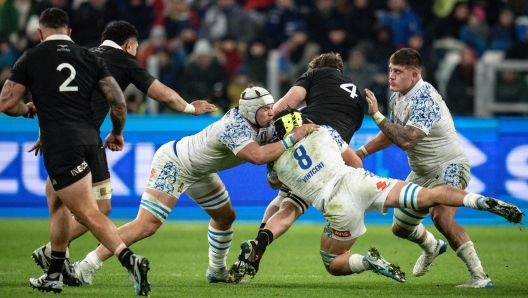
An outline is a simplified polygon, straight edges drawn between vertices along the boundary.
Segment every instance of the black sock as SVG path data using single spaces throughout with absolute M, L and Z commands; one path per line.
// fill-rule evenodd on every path
M 52 249 L 51 256 L 50 265 L 47 274 L 49 276 L 55 273 L 63 274 L 63 268 L 65 257 L 66 252 L 61 252 L 53 251 Z
M 272 243 L 273 239 L 273 234 L 270 230 L 266 229 L 262 229 L 259 233 L 256 239 L 258 241 L 257 248 L 257 253 L 261 252 L 265 252 L 267 246 Z
M 258 235 L 264 228 L 266 224 L 264 221 L 262 224 L 261 222 L 261 224 L 258 231 L 257 238 L 258 236 Z
M 128 269 L 130 269 L 134 266 L 133 265 L 131 258 L 130 258 L 133 254 L 133 252 L 127 247 L 121 251 L 118 257 L 119 261 L 121 262 L 122 266 Z

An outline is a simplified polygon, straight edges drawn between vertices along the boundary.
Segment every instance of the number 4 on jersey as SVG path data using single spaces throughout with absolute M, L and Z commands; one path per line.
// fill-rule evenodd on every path
M 356 90 L 357 92 L 357 89 L 355 85 L 351 83 L 344 83 L 346 84 L 341 84 L 340 87 L 341 88 L 346 91 L 350 93 L 350 97 L 354 98 L 358 96 Z

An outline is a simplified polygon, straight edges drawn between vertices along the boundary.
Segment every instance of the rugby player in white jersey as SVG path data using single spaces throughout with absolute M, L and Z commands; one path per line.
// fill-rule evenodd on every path
M 394 92 L 390 100 L 390 120 L 379 113 L 376 98 L 370 90 L 366 90 L 369 107 L 368 111 L 382 131 L 355 152 L 362 158 L 395 144 L 406 152 L 411 171 L 406 180 L 427 188 L 433 188 L 444 185 L 448 185 L 465 190 L 470 180 L 470 164 L 458 139 L 451 114 L 441 96 L 433 86 L 422 79 L 421 74 L 422 61 L 418 52 L 409 48 L 404 48 L 395 52 L 390 58 L 389 71 L 390 90 Z M 444 206 L 436 206 L 428 210 L 417 211 L 404 208 L 395 209 L 392 230 L 394 234 L 418 244 L 424 251 L 417 261 L 413 270 L 414 276 L 421 276 L 428 272 L 435 258 L 446 251 L 447 245 L 444 240 L 437 240 L 424 226 L 422 222 L 429 212 L 436 228 L 445 236 L 451 247 L 466 265 L 470 274 L 468 281 L 457 287 L 492 288 L 493 284 L 489 276 L 485 273 L 469 235 L 454 219 L 457 208 Z
M 128 246 L 155 233 L 169 215 L 181 194 L 185 193 L 211 216 L 208 229 L 209 257 L 209 267 L 205 273 L 209 282 L 227 282 L 229 274 L 226 268 L 226 259 L 233 236 L 232 224 L 236 215 L 230 201 L 229 195 L 217 172 L 237 166 L 247 161 L 259 165 L 276 160 L 285 150 L 283 144 L 277 141 L 275 130 L 272 124 L 274 99 L 265 88 L 250 86 L 241 95 L 238 108 L 231 109 L 219 120 L 194 135 L 166 143 L 157 150 L 153 159 L 148 183 L 142 197 L 138 214 L 136 219 L 118 229 L 119 235 Z M 79 268 L 81 280 L 92 280 L 94 271 L 101 267 L 103 262 L 113 254 L 101 245 L 94 251 L 89 253 L 85 259 L 74 265 Z M 310 131 L 318 128 L 318 125 L 308 124 L 294 134 L 287 145 L 292 146 Z
M 364 221 L 365 213 L 375 211 L 385 214 L 388 208 L 408 208 L 412 210 L 423 210 L 441 204 L 452 206 L 464 206 L 479 210 L 485 210 L 506 218 L 509 222 L 520 223 L 524 215 L 518 207 L 499 200 L 472 193 L 444 184 L 433 189 L 423 188 L 417 184 L 394 179 L 377 176 L 362 168 L 354 168 L 346 165 L 344 161 L 354 157 L 355 153 L 333 128 L 326 126 L 321 126 L 318 131 L 311 133 L 291 147 L 285 145 L 287 149 L 274 163 L 268 173 L 268 181 L 272 187 L 278 188 L 284 185 L 291 191 L 282 202 L 279 211 L 270 218 L 256 239 L 242 242 L 238 260 L 230 268 L 230 280 L 236 284 L 247 274 L 254 278 L 256 271 L 253 265 L 260 258 L 266 247 L 288 230 L 297 218 L 311 205 L 322 212 L 327 222 L 321 237 L 320 251 L 324 265 L 331 275 L 349 275 L 370 270 L 401 282 L 405 282 L 405 274 L 396 266 L 387 262 L 375 248 L 370 249 L 365 256 L 350 253 L 350 249 L 360 235 L 366 232 Z M 284 141 L 288 139 L 290 132 L 296 133 L 295 127 L 300 127 L 303 122 L 300 111 L 288 109 L 277 114 L 275 124 L 278 137 Z

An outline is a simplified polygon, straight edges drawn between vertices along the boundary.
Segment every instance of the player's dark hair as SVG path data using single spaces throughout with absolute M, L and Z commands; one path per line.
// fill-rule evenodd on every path
M 407 67 L 413 67 L 419 69 L 421 69 L 422 65 L 422 60 L 420 54 L 415 50 L 411 48 L 403 48 L 399 50 L 398 50 L 390 57 L 389 62 L 394 65 L 401 65 Z
M 331 52 L 332 53 L 325 53 L 318 56 L 313 59 L 308 65 L 308 70 L 325 67 L 333 67 L 339 69 L 343 74 L 344 70 L 343 61 L 339 53 L 335 53 Z
M 121 46 L 128 40 L 131 38 L 137 38 L 139 34 L 137 30 L 131 23 L 124 21 L 116 21 L 107 27 L 102 34 L 101 43 L 105 40 L 110 40 L 116 43 Z
M 48 8 L 41 13 L 39 20 L 39 26 L 43 27 L 55 29 L 64 28 L 68 28 L 69 20 L 68 14 L 64 11 L 58 8 Z

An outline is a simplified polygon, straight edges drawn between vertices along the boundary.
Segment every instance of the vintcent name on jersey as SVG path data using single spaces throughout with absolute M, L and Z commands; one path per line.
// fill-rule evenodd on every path
M 304 182 L 306 183 L 309 179 L 315 175 L 318 171 L 324 167 L 324 166 L 323 162 L 320 162 L 320 163 L 316 165 L 304 176 L 303 181 Z
M 86 162 L 84 160 L 80 165 L 74 168 L 70 171 L 73 177 L 80 173 L 84 171 L 88 166 Z

